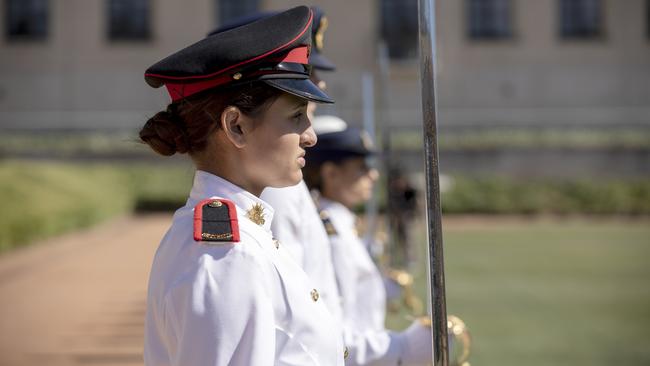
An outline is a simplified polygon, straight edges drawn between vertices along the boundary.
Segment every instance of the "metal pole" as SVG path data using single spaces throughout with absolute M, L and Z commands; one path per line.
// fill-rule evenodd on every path
M 425 163 L 427 220 L 428 234 L 429 282 L 431 293 L 430 303 L 432 311 L 434 366 L 449 366 L 445 289 L 440 198 L 438 153 L 437 140 L 437 116 L 435 74 L 436 50 L 435 15 L 435 0 L 419 0 L 418 4 L 419 20 L 420 68 L 422 98 L 423 128 Z
M 374 82 L 373 75 L 369 72 L 364 72 L 362 75 L 363 114 L 363 125 L 364 129 L 370 136 L 376 145 L 376 137 L 375 118 L 374 111 L 375 107 L 374 100 Z M 373 192 L 371 198 L 366 205 L 367 230 L 364 239 L 373 257 L 377 254 L 378 249 L 374 237 L 377 226 L 377 216 L 378 212 L 377 199 L 377 187 L 373 185 Z

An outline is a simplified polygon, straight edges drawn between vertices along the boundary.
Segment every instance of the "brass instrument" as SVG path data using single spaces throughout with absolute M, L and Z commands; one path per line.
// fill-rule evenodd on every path
M 426 314 L 423 301 L 416 293 L 414 286 L 414 276 L 406 270 L 393 268 L 388 265 L 390 261 L 388 251 L 382 249 L 382 254 L 377 260 L 382 271 L 387 279 L 400 289 L 399 295 L 388 299 L 388 310 L 393 313 L 397 313 L 403 306 L 410 315 L 407 315 L 408 320 L 412 321 L 416 319 L 424 326 L 431 327 L 431 317 Z M 447 329 L 449 360 L 449 366 L 470 366 L 469 359 L 471 344 L 471 336 L 468 328 L 462 319 L 457 316 L 449 314 L 447 317 Z M 376 234 L 375 241 L 384 249 L 388 236 L 384 230 L 379 230 Z M 358 228 L 363 231 L 363 227 Z
M 456 316 L 449 314 L 447 317 L 447 330 L 449 350 L 449 366 L 471 366 L 468 361 L 471 345 L 471 336 L 467 327 L 463 320 Z M 386 273 L 389 279 L 393 281 L 402 288 L 402 302 L 410 314 L 423 314 L 423 301 L 413 292 L 413 276 L 404 270 L 388 269 Z M 421 316 L 408 316 L 409 320 L 417 319 L 424 326 L 431 327 L 431 318 L 426 314 Z M 396 312 L 400 307 L 393 303 L 391 308 L 389 303 L 389 310 Z

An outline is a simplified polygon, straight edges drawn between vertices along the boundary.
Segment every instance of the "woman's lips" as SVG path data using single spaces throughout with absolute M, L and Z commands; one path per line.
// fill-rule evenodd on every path
M 299 156 L 297 160 L 298 160 L 298 164 L 299 164 L 301 168 L 304 168 L 306 164 L 305 158 L 303 156 Z

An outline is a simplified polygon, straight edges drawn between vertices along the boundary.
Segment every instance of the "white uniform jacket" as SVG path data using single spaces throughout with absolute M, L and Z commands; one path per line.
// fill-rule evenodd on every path
M 212 174 L 197 170 L 191 193 L 186 205 L 175 213 L 171 227 L 163 239 L 156 253 L 149 280 L 144 352 L 145 364 L 149 366 L 175 365 L 179 366 L 274 365 L 343 365 L 343 346 L 340 335 L 340 329 L 318 296 L 317 289 L 293 260 L 281 243 L 276 247 L 270 231 L 273 211 L 266 203 L 240 188 Z M 195 241 L 193 235 L 193 209 L 201 201 L 208 198 L 225 198 L 235 203 L 241 242 L 207 242 Z M 246 213 L 256 203 L 264 208 L 265 222 L 258 226 L 246 217 Z
M 266 188 L 260 197 L 274 208 L 274 217 L 271 227 L 276 238 L 280 240 L 308 275 L 316 284 L 321 289 L 320 293 L 332 315 L 339 320 L 341 316 L 341 306 L 332 263 L 330 242 L 308 188 L 302 180 L 298 185 L 284 188 Z
M 349 209 L 339 203 L 322 198 L 319 202 L 319 209 L 326 212 L 333 229 L 330 238 L 335 273 L 342 300 L 344 342 L 349 350 L 349 357 L 346 361 L 346 365 L 398 365 L 400 356 L 402 340 L 399 334 L 391 332 L 385 329 L 386 293 L 382 277 L 377 267 L 372 260 L 365 246 L 357 233 L 355 225 L 356 217 Z

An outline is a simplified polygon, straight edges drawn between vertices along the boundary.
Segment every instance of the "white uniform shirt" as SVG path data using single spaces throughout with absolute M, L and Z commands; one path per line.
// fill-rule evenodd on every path
M 282 245 L 276 249 L 270 230 L 273 211 L 266 203 L 240 188 L 212 174 L 197 171 L 191 193 L 186 205 L 175 213 L 172 225 L 157 250 L 150 275 L 145 330 L 145 364 L 149 366 L 175 365 L 179 366 L 262 365 L 343 365 L 343 346 L 338 325 L 312 290 L 316 288 Z M 224 198 L 235 202 L 241 242 L 233 243 L 198 242 L 193 239 L 193 210 L 197 203 L 208 198 Z M 245 217 L 246 213 L 254 204 L 262 204 L 266 221 L 261 227 Z
M 344 342 L 350 353 L 349 357 L 346 361 L 346 365 L 398 365 L 401 348 L 399 335 L 386 330 L 385 325 L 386 294 L 382 277 L 377 267 L 372 260 L 365 246 L 357 233 L 355 225 L 356 217 L 349 209 L 339 203 L 322 198 L 319 203 L 320 209 L 326 211 L 336 233 L 330 236 L 333 262 L 337 281 L 342 299 Z
M 305 183 L 301 181 L 298 185 L 284 188 L 266 188 L 260 197 L 274 208 L 274 217 L 271 227 L 275 237 L 279 239 L 318 287 L 321 295 L 332 315 L 337 319 L 341 318 L 340 298 L 337 287 L 332 264 L 331 251 L 329 240 L 310 193 Z

